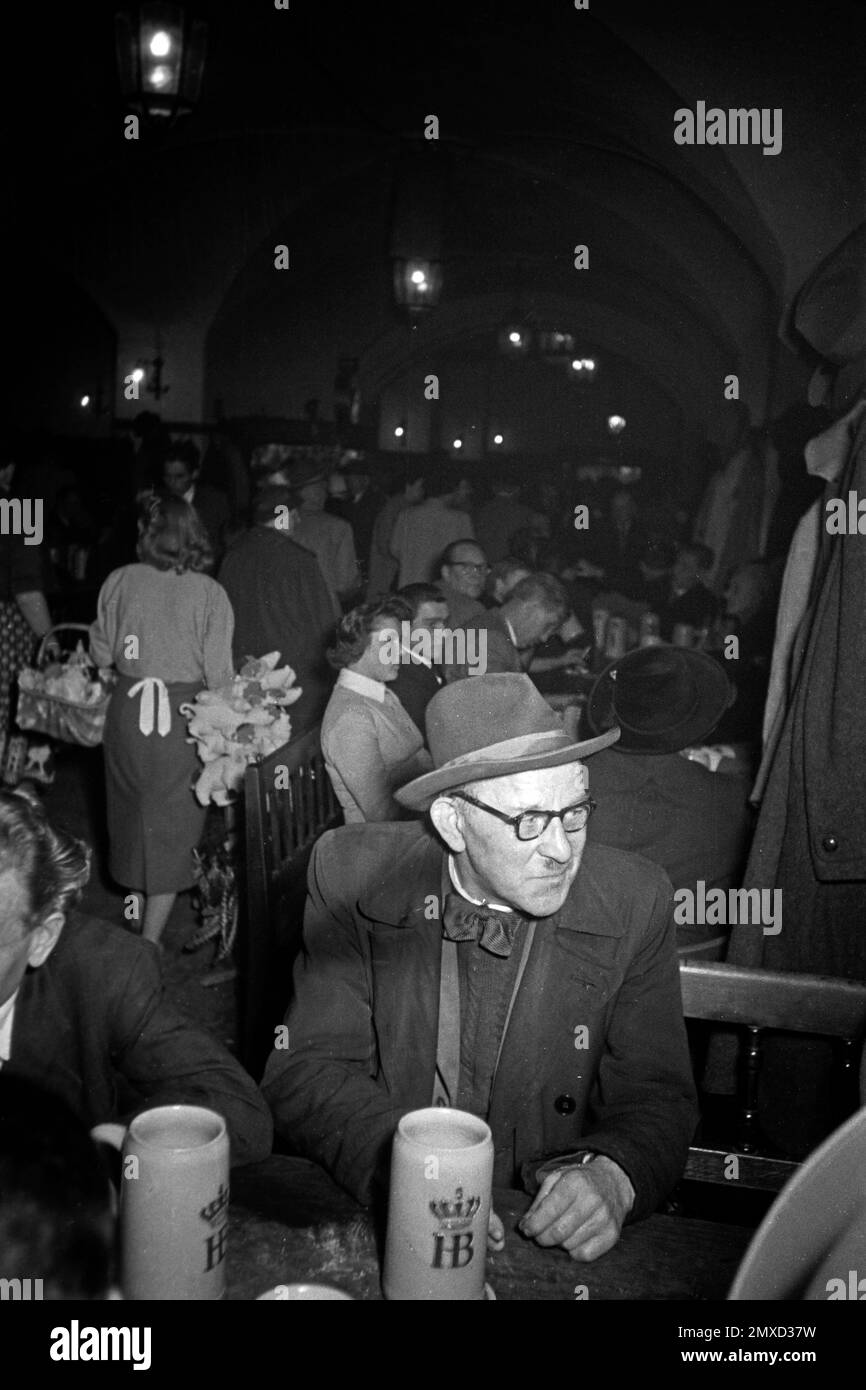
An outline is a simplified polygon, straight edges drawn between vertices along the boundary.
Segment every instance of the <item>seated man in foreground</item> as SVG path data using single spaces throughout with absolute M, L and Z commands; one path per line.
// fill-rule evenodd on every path
M 434 695 L 426 714 L 433 769 L 396 793 L 409 809 L 428 811 L 436 833 L 419 824 L 355 825 L 323 835 L 312 857 L 303 944 L 288 1021 L 288 1048 L 271 1053 L 263 1084 L 280 1134 L 296 1151 L 320 1163 L 361 1202 L 372 1201 L 387 1178 L 391 1141 L 402 1115 L 440 1101 L 484 1117 L 492 1128 L 495 1151 L 494 1185 L 526 1186 L 536 1197 L 520 1228 L 540 1244 L 563 1246 L 576 1259 L 592 1261 L 616 1243 L 624 1221 L 651 1213 L 680 1176 L 696 1119 L 674 944 L 670 884 L 662 870 L 635 856 L 599 846 L 586 847 L 586 822 L 592 808 L 584 759 L 616 740 L 618 729 L 576 745 L 525 674 L 494 674 L 457 682 Z
M 151 943 L 95 918 L 78 917 L 66 922 L 89 877 L 89 851 L 83 842 L 50 826 L 40 804 L 19 792 L 0 792 L 0 1067 L 58 1094 L 90 1127 L 109 1120 L 129 1121 L 139 1110 L 182 1102 L 209 1107 L 227 1120 L 233 1165 L 260 1160 L 270 1152 L 273 1126 L 266 1105 L 251 1078 L 217 1040 L 191 1024 L 164 999 L 159 952 Z

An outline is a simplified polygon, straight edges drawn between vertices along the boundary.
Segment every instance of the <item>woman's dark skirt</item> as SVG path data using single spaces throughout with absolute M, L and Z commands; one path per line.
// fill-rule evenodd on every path
M 187 723 L 178 706 L 192 700 L 202 687 L 200 682 L 193 685 L 167 683 L 171 714 L 171 731 L 163 738 L 156 729 L 144 736 L 139 727 L 141 693 L 130 699 L 128 693 L 136 682 L 121 676 L 110 701 L 104 734 L 104 748 L 109 841 L 109 869 L 119 884 L 149 896 L 186 890 L 194 883 L 193 849 L 200 844 L 207 810 L 197 803 L 191 786 L 203 770 L 193 743 L 188 743 Z

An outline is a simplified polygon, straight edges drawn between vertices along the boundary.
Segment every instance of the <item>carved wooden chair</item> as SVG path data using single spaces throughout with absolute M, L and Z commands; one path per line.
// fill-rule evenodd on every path
M 241 936 L 240 965 L 240 1056 L 245 1066 L 258 1079 L 274 1039 L 274 1026 L 280 1022 L 289 996 L 291 967 L 300 944 L 308 862 L 315 840 L 326 830 L 342 823 L 342 812 L 331 785 L 320 748 L 319 726 L 246 769 L 244 790 L 245 886 L 246 915 Z

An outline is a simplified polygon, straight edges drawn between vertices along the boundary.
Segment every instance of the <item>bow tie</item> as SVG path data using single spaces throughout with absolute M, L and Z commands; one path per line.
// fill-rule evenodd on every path
M 516 913 L 500 913 L 486 906 L 479 907 L 469 903 L 456 893 L 449 893 L 446 899 L 443 923 L 443 932 L 448 939 L 457 942 L 475 939 L 484 950 L 501 957 L 507 957 L 511 954 L 515 929 L 519 919 Z

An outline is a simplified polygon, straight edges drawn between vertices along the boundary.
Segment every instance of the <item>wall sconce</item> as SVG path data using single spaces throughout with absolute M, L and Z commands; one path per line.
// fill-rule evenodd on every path
M 156 122 L 171 124 L 178 116 L 187 114 L 194 108 L 199 96 L 205 60 L 207 25 L 204 21 L 188 18 L 182 6 L 157 3 L 145 3 L 115 15 L 115 33 L 118 70 L 122 92 L 133 108 L 146 118 Z
M 169 391 L 170 387 L 164 384 L 162 376 L 164 364 L 164 360 L 160 352 L 150 361 L 140 359 L 130 376 L 139 384 L 144 381 L 146 391 L 154 396 L 157 401 Z

